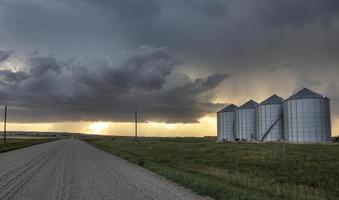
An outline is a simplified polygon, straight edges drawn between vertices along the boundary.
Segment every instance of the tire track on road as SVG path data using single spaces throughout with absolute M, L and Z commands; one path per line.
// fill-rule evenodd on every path
M 29 161 L 29 162 L 10 170 L 5 174 L 3 174 L 0 178 L 0 199 L 3 200 L 9 199 L 18 190 L 36 173 L 38 169 L 42 167 L 49 159 L 50 158 L 52 153 L 49 151 L 45 153 Z M 54 152 L 55 149 L 50 150 Z

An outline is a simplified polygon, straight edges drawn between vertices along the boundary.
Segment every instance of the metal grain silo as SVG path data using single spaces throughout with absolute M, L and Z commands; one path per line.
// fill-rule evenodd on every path
M 257 104 L 254 100 L 250 100 L 244 104 L 237 109 L 236 112 L 235 117 L 236 127 L 235 125 L 236 133 L 236 139 L 240 140 L 244 140 L 248 141 L 256 139 L 255 138 L 255 134 L 256 130 L 255 125 L 255 116 L 256 118 L 255 109 Z
M 282 139 L 283 132 L 282 115 L 282 108 L 283 98 L 280 97 L 276 95 L 273 95 L 256 106 L 256 132 L 257 140 L 260 141 L 277 141 Z
M 235 119 L 234 114 L 235 116 L 235 111 L 237 108 L 238 107 L 232 104 L 217 112 L 217 140 L 218 142 L 227 141 L 234 141 L 235 139 L 235 122 L 234 124 Z
M 324 142 L 331 142 L 331 127 L 330 104 L 330 100 L 326 97 L 316 93 L 306 88 L 304 88 L 285 100 L 283 103 L 284 127 L 284 137 L 286 141 L 294 143 Z

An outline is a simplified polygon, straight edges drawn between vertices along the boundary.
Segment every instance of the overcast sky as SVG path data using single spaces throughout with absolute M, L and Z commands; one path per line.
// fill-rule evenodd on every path
M 213 113 L 229 103 L 241 104 L 250 98 L 260 102 L 274 93 L 286 98 L 301 87 L 308 87 L 331 98 L 333 120 L 339 119 L 339 0 L 243 0 L 45 0 L 0 0 L 0 104 L 8 104 L 11 108 L 11 121 L 16 122 L 41 122 L 100 121 L 127 122 L 132 120 L 130 112 L 137 106 L 143 113 L 141 120 L 171 123 L 194 123 L 206 115 Z

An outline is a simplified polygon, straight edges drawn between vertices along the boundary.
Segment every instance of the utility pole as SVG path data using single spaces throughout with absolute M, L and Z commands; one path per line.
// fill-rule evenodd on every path
M 138 111 L 136 107 L 135 110 L 135 141 L 137 141 L 138 133 L 138 129 L 137 125 L 138 121 Z
M 3 138 L 5 144 L 6 142 L 6 129 L 7 115 L 7 105 L 5 105 L 5 109 L 4 120 L 4 130 L 3 135 L 4 133 Z

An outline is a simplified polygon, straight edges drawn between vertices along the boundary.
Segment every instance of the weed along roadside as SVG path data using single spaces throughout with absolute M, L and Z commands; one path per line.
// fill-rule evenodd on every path
M 136 143 L 132 137 L 88 137 L 84 136 L 81 139 L 101 149 L 146 168 L 179 184 L 184 186 L 201 195 L 209 196 L 216 199 L 335 199 L 339 194 L 339 160 L 338 156 L 339 146 L 335 145 L 310 144 L 306 145 L 294 144 L 270 143 L 215 143 L 215 138 L 140 138 Z
M 6 152 L 9 151 L 26 147 L 52 141 L 59 139 L 60 138 L 53 138 L 35 139 L 32 138 L 28 139 L 7 139 L 5 144 L 2 139 L 0 142 L 0 153 Z

